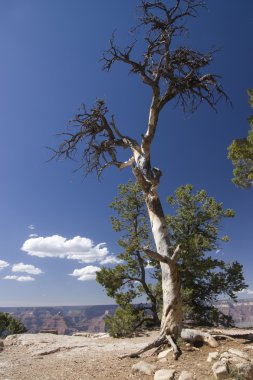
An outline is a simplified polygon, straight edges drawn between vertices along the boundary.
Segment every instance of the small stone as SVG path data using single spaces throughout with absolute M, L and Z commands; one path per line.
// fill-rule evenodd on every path
M 158 354 L 158 359 L 162 359 L 167 357 L 168 355 L 172 350 L 172 348 L 169 348 L 169 349 L 162 351 Z
M 157 371 L 156 371 L 154 376 L 154 380 L 173 380 L 176 371 L 173 369 L 161 369 Z
M 219 357 L 219 353 L 217 352 L 210 352 L 207 359 L 207 362 L 211 362 L 218 359 Z
M 193 380 L 194 378 L 192 373 L 187 371 L 182 371 L 178 379 L 179 380 Z
M 225 379 L 229 378 L 228 368 L 227 363 L 220 361 L 219 361 L 215 363 L 214 364 L 212 367 L 213 373 L 216 379 Z
M 156 370 L 156 366 L 152 364 L 148 363 L 144 361 L 139 361 L 141 362 L 138 362 L 132 366 L 132 373 L 139 373 L 137 372 L 148 375 L 152 375 L 155 371 Z

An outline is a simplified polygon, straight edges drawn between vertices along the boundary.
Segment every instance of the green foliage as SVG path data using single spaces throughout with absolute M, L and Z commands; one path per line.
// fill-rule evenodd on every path
M 236 185 L 245 188 L 251 188 L 253 185 L 253 114 L 248 119 L 250 125 L 250 129 L 246 138 L 237 139 L 233 140 L 231 144 L 228 149 L 228 158 L 231 160 L 234 167 L 233 173 L 234 177 L 232 180 Z M 249 103 L 252 109 L 253 107 L 253 90 L 249 88 L 248 92 L 249 98 Z
M 241 265 L 237 262 L 226 263 L 218 257 L 221 242 L 229 241 L 228 236 L 219 237 L 219 233 L 220 225 L 223 218 L 229 218 L 234 217 L 234 211 L 230 209 L 223 209 L 222 203 L 217 202 L 214 198 L 208 197 L 204 189 L 193 194 L 193 185 L 180 186 L 175 192 L 175 195 L 167 198 L 168 202 L 175 210 L 175 215 L 167 217 L 169 231 L 172 241 L 175 245 L 180 244 L 182 253 L 178 261 L 180 268 L 182 283 L 183 300 L 185 308 L 185 318 L 193 321 L 197 324 L 210 325 L 231 325 L 231 318 L 225 316 L 215 308 L 214 304 L 218 296 L 229 296 L 231 299 L 236 300 L 236 292 L 240 291 L 246 288 Z
M 11 316 L 10 314 L 6 313 L 0 313 L 0 337 L 3 338 L 4 338 L 9 335 L 16 334 L 20 334 L 26 332 L 26 328 L 25 327 L 21 321 Z
M 128 304 L 123 307 L 118 307 L 114 315 L 112 316 L 108 315 L 105 319 L 105 323 L 106 329 L 112 337 L 118 338 L 123 337 L 130 336 L 136 331 L 137 327 L 141 324 L 144 319 L 144 310 L 135 308 L 133 305 Z
M 243 275 L 242 266 L 237 262 L 226 263 L 219 258 L 220 245 L 230 240 L 228 236 L 220 236 L 221 221 L 225 218 L 231 218 L 235 215 L 233 209 L 224 209 L 222 203 L 217 202 L 214 198 L 208 196 L 204 190 L 193 192 L 193 186 L 187 185 L 178 188 L 167 200 L 173 211 L 172 215 L 167 216 L 168 231 L 173 246 L 180 244 L 181 252 L 178 262 L 181 275 L 185 319 L 190 320 L 195 324 L 210 325 L 232 325 L 232 320 L 217 310 L 215 302 L 219 296 L 226 296 L 236 301 L 236 293 L 246 288 Z M 151 317 L 153 324 L 159 324 L 159 314 L 162 304 L 162 287 L 160 266 L 158 262 L 152 261 L 142 252 L 141 247 L 151 245 L 150 232 L 144 199 L 138 185 L 130 181 L 125 185 L 119 185 L 119 195 L 110 206 L 118 213 L 112 219 L 114 229 L 122 234 L 118 244 L 123 250 L 117 257 L 122 261 L 113 268 L 103 268 L 97 275 L 97 281 L 105 288 L 107 295 L 113 298 L 120 306 L 115 316 L 109 316 L 107 320 L 109 331 L 113 336 L 120 336 L 127 331 L 127 336 L 138 327 L 138 317 L 142 325 L 149 322 Z M 141 305 L 138 309 L 132 304 L 138 302 L 138 297 L 146 294 L 147 304 Z M 124 320 L 127 327 L 121 327 Z M 138 316 L 136 321 L 137 314 L 142 312 L 142 317 Z M 149 263 L 149 269 L 146 268 Z

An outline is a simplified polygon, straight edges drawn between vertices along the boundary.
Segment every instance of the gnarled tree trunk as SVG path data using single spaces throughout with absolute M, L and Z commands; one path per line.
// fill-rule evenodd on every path
M 158 254 L 169 259 L 167 262 L 160 262 L 162 277 L 163 303 L 163 308 L 161 324 L 161 334 L 169 335 L 176 340 L 180 336 L 182 325 L 182 309 L 180 287 L 180 278 L 175 259 L 170 259 L 169 253 L 171 250 L 164 214 L 158 197 L 151 196 L 147 196 L 147 205 L 154 239 L 157 251 Z
M 148 211 L 154 240 L 156 247 L 156 252 L 144 247 L 143 250 L 152 258 L 160 262 L 162 277 L 163 303 L 163 308 L 160 333 L 158 337 L 153 344 L 147 346 L 130 356 L 135 356 L 167 341 L 171 344 L 174 353 L 174 357 L 178 358 L 180 351 L 176 344 L 176 339 L 180 336 L 182 327 L 182 310 L 180 278 L 176 262 L 179 247 L 173 252 L 170 242 L 169 236 L 164 214 L 157 190 L 161 173 L 157 168 L 156 171 L 150 169 L 149 150 L 145 152 L 146 147 L 143 143 L 144 148 L 142 153 L 133 148 L 133 155 L 135 159 L 136 166 L 132 169 L 138 183 L 143 191 Z M 152 126 L 153 117 L 151 111 L 149 127 Z

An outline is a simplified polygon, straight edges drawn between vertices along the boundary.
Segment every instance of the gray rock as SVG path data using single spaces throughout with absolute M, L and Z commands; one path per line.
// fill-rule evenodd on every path
M 249 357 L 247 353 L 241 350 L 231 348 L 231 349 L 228 350 L 228 353 L 232 354 L 233 356 L 237 356 L 244 359 L 249 360 Z
M 246 379 L 244 380 L 253 380 L 253 363 L 251 362 L 247 362 L 249 363 L 238 363 L 235 365 L 237 370 L 239 374 L 240 375 L 244 375 L 242 376 Z
M 193 380 L 194 378 L 192 373 L 187 371 L 182 371 L 178 379 L 179 380 Z
M 212 367 L 212 370 L 215 378 L 220 380 L 221 379 L 227 379 L 229 378 L 228 367 L 226 362 L 221 361 L 217 361 Z
M 207 359 L 207 362 L 211 362 L 217 360 L 219 357 L 219 353 L 217 352 L 210 352 Z
M 172 348 L 170 348 L 163 351 L 161 351 L 158 355 L 158 359 L 160 359 L 167 358 L 168 354 L 172 351 Z
M 155 374 L 154 373 L 156 369 L 156 366 L 152 364 L 148 363 L 144 361 L 139 361 L 141 362 L 138 362 L 132 366 L 132 373 L 139 373 L 149 375 Z
M 174 369 L 161 369 L 157 371 L 156 371 L 154 376 L 154 380 L 173 380 L 176 372 Z

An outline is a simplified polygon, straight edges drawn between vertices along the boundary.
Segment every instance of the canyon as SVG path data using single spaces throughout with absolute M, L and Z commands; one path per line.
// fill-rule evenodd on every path
M 78 332 L 85 332 L 96 333 L 105 331 L 105 324 L 104 319 L 107 314 L 114 314 L 117 305 L 92 305 L 90 306 L 68 306 L 46 307 L 0 307 L 0 312 L 6 312 L 21 320 L 29 333 L 37 333 L 43 330 L 53 330 L 57 331 L 59 335 L 71 335 Z M 253 299 L 248 299 L 244 300 L 240 300 L 236 303 L 223 300 L 217 303 L 218 308 L 225 314 L 231 315 L 237 327 L 246 328 L 253 327 Z

